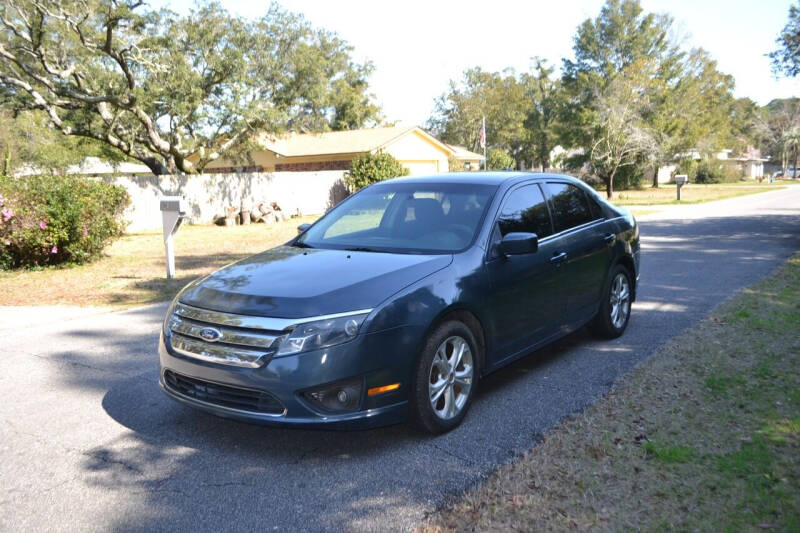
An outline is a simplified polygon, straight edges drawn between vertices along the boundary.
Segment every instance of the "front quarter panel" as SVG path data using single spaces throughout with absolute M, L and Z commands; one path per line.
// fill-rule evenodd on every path
M 420 332 L 415 353 L 409 354 L 415 361 L 427 334 L 443 316 L 457 309 L 467 310 L 476 316 L 481 324 L 486 324 L 481 309 L 486 296 L 487 280 L 482 258 L 484 252 L 482 248 L 476 246 L 466 252 L 455 255 L 452 263 L 447 267 L 427 277 L 399 292 L 379 306 L 371 318 L 366 331 L 375 332 L 400 326 L 412 326 L 408 331 Z

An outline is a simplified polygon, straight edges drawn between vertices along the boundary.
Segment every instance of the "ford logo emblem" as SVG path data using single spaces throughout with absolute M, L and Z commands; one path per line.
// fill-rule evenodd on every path
M 204 340 L 208 342 L 216 342 L 222 337 L 222 333 L 218 330 L 213 328 L 203 328 L 198 333 L 200 337 Z

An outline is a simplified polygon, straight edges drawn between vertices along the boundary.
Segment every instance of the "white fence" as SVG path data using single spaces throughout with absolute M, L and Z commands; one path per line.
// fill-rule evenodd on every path
M 209 174 L 182 176 L 169 175 L 161 176 L 126 176 L 104 177 L 104 181 L 121 185 L 128 191 L 132 202 L 124 216 L 129 222 L 128 231 L 135 231 L 161 228 L 161 217 L 159 203 L 159 197 L 181 195 L 187 200 L 189 223 L 211 223 L 215 216 L 224 214 L 227 207 L 240 206 L 242 199 L 251 202 L 276 202 L 287 215 L 294 215 L 298 210 L 303 214 L 320 214 L 343 199 L 347 193 L 343 183 L 343 171 L 319 171 L 311 172 L 242 173 L 232 174 Z

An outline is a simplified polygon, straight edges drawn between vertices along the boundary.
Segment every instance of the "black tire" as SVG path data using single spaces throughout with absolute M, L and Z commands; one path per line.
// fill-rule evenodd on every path
M 428 336 L 414 370 L 413 379 L 410 394 L 410 421 L 421 430 L 433 434 L 440 434 L 452 430 L 460 424 L 466 415 L 472 402 L 478 383 L 481 359 L 473 332 L 462 322 L 455 320 L 449 320 L 437 326 Z M 471 357 L 472 373 L 469 390 L 465 393 L 460 389 L 465 399 L 463 405 L 455 415 L 450 418 L 445 419 L 440 416 L 434 408 L 431 397 L 432 375 L 434 371 L 434 357 L 446 341 L 451 343 L 454 338 L 463 339 L 469 348 L 469 356 Z M 459 385 L 455 382 L 453 390 L 458 390 Z M 466 367 L 462 364 L 459 368 L 463 371 Z M 459 402 L 462 397 L 457 395 L 450 398 L 459 398 Z M 452 376 L 449 383 L 453 383 Z
M 600 308 L 597 314 L 589 324 L 590 331 L 595 335 L 602 338 L 611 339 L 621 336 L 624 332 L 630 319 L 633 287 L 632 276 L 629 270 L 625 266 L 617 264 L 611 271 L 607 279 L 603 292 Z M 612 292 L 615 286 L 615 282 L 619 276 L 623 276 L 628 289 L 627 304 L 624 319 L 615 321 L 614 312 L 614 307 L 612 301 Z

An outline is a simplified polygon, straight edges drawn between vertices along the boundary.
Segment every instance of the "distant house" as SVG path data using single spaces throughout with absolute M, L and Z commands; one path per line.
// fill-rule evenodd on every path
M 469 151 L 464 147 L 456 145 L 448 145 L 455 153 L 453 157 L 461 164 L 461 168 L 451 168 L 450 171 L 460 171 L 464 170 L 469 171 L 474 171 L 481 170 L 485 159 L 483 155 Z
M 104 161 L 96 157 L 86 157 L 81 164 L 68 167 L 66 171 L 67 174 L 80 174 L 90 176 L 125 175 L 149 175 L 153 173 L 151 169 L 147 166 L 139 163 L 123 162 L 116 163 Z
M 714 158 L 727 164 L 736 166 L 742 173 L 746 177 L 752 179 L 762 178 L 764 174 L 764 163 L 770 159 L 761 157 L 761 153 L 759 149 L 749 146 L 746 150 L 737 154 L 731 149 L 724 149 L 714 154 Z M 677 168 L 677 164 L 672 164 L 658 168 L 658 183 L 668 183 L 673 179 L 673 175 Z M 694 149 L 687 152 L 675 155 L 675 160 L 690 158 L 698 161 L 702 159 L 702 156 L 698 150 Z
M 110 162 L 104 161 L 97 157 L 86 157 L 80 164 L 70 165 L 64 172 L 65 174 L 76 175 L 95 176 L 100 177 L 114 175 L 148 175 L 152 174 L 152 170 L 144 164 L 125 162 Z M 15 176 L 40 175 L 48 171 L 32 166 L 24 166 L 15 172 Z
M 250 153 L 251 163 L 243 163 L 224 158 L 214 161 L 204 168 L 207 173 L 349 170 L 351 162 L 357 155 L 381 150 L 394 156 L 414 175 L 448 172 L 448 158 L 457 156 L 456 150 L 417 127 L 383 127 L 378 128 L 306 134 L 289 134 L 285 136 L 260 135 L 255 142 L 260 147 Z M 471 153 L 467 160 L 472 165 L 476 155 Z
M 764 163 L 770 159 L 761 157 L 760 149 L 749 147 L 745 151 L 733 157 L 729 157 L 732 151 L 727 151 L 727 160 L 731 161 L 738 166 L 745 176 L 752 179 L 762 178 L 764 175 Z

